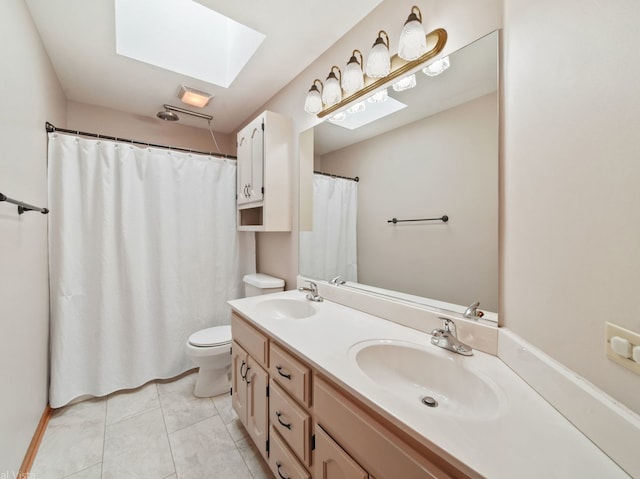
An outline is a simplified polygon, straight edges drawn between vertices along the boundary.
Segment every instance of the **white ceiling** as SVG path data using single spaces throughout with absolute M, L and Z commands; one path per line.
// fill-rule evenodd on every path
M 154 118 L 165 103 L 199 111 L 214 116 L 213 127 L 216 132 L 232 133 L 257 110 L 379 4 L 383 0 L 324 0 L 320 2 L 312 0 L 196 0 L 201 4 L 266 35 L 266 39 L 228 89 L 117 55 L 115 49 L 114 0 L 25 0 L 68 100 L 115 109 Z M 181 84 L 212 93 L 215 97 L 206 108 L 198 109 L 183 105 L 176 96 Z M 180 118 L 181 123 L 206 128 L 206 122 L 183 114 Z M 306 92 L 300 92 L 302 102 Z M 167 35 L 172 30 L 167 26 Z

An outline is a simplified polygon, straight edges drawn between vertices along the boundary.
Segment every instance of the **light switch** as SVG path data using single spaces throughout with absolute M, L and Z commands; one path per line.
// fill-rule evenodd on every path
M 614 324 L 606 322 L 606 354 L 609 359 L 640 375 L 640 334 L 626 329 Z

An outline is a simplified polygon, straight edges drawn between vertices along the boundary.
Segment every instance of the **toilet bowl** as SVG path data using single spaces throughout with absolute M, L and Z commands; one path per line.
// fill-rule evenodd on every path
M 190 335 L 186 347 L 187 354 L 199 368 L 194 389 L 194 397 L 210 397 L 229 392 L 230 384 L 230 372 L 231 360 L 230 356 L 231 338 L 231 328 L 228 324 L 204 329 Z
M 186 345 L 186 353 L 199 368 L 194 393 L 195 397 L 210 397 L 230 392 L 230 376 L 231 362 L 230 349 L 232 340 L 231 327 L 227 325 L 207 328 L 194 333 L 189 338 Z M 253 296 L 283 291 L 284 287 L 284 280 L 264 274 L 257 273 L 245 275 L 243 279 L 245 286 L 245 297 Z

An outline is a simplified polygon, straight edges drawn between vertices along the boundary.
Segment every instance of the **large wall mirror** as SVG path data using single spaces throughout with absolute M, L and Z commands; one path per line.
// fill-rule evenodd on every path
M 436 76 L 428 76 L 419 69 L 415 74 L 415 87 L 399 91 L 388 86 L 388 99 L 380 103 L 365 101 L 344 114 L 345 118 L 330 118 L 301 135 L 300 275 L 320 280 L 329 280 L 338 275 L 348 282 L 343 286 L 361 288 L 459 312 L 478 300 L 481 311 L 498 313 L 498 32 L 494 32 L 449 55 L 449 68 Z M 487 314 L 486 318 L 498 319 L 496 314 Z

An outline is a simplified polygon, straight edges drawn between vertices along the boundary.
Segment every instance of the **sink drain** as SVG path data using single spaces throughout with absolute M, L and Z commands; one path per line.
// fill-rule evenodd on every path
M 438 406 L 438 402 L 432 397 L 430 396 L 426 396 L 421 399 L 421 402 L 425 405 L 429 407 L 436 407 Z

